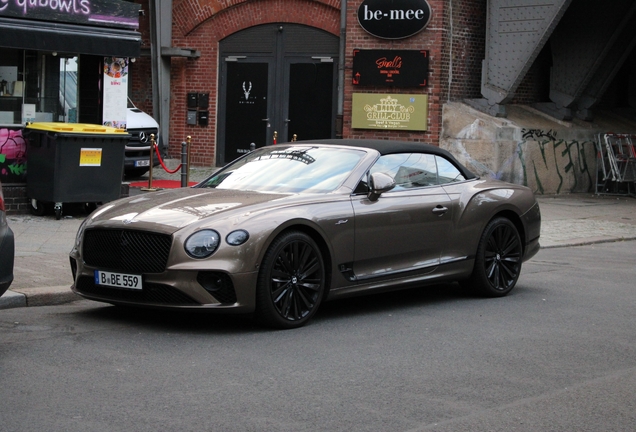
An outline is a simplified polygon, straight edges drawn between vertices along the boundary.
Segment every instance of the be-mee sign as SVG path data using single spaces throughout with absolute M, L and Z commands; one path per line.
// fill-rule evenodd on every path
M 386 39 L 400 39 L 412 36 L 423 30 L 429 23 L 432 13 L 431 7 L 426 0 L 364 0 L 358 8 L 358 20 L 361 27 L 366 31 L 376 37 Z

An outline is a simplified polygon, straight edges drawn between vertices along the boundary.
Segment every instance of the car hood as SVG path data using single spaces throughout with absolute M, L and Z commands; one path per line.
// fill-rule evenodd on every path
M 273 200 L 287 200 L 294 201 L 295 195 L 265 193 L 249 191 L 227 190 L 204 188 L 182 188 L 142 194 L 106 204 L 89 216 L 90 225 L 135 224 L 146 229 L 154 229 L 171 234 L 179 229 L 215 215 L 239 212 L 245 213 L 247 207 L 252 211 L 269 208 Z

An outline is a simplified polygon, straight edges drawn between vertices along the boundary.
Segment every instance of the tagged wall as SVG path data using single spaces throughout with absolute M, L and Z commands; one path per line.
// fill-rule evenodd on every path
M 22 135 L 22 130 L 14 130 L 6 128 L 0 128 L 0 180 L 3 184 L 14 183 L 24 183 L 26 180 L 26 155 L 27 147 L 26 142 Z
M 596 156 L 595 135 L 601 131 L 600 125 L 580 125 L 558 121 L 544 117 L 531 108 L 518 106 L 511 109 L 508 118 L 498 118 L 489 116 L 460 103 L 447 103 L 443 111 L 441 147 L 448 150 L 477 175 L 529 186 L 536 194 L 548 194 L 593 192 L 595 188 L 596 174 Z

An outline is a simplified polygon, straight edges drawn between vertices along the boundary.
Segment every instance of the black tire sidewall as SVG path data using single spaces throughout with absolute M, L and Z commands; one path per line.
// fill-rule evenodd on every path
M 501 297 L 505 296 L 516 286 L 521 270 L 521 257 L 518 265 L 519 267 L 514 281 L 509 287 L 504 290 L 495 289 L 490 282 L 486 273 L 485 256 L 486 246 L 494 231 L 499 227 L 504 225 L 512 229 L 516 236 L 521 247 L 521 238 L 517 228 L 512 221 L 504 217 L 497 217 L 492 220 L 486 225 L 479 242 L 476 255 L 474 268 L 470 283 L 477 293 L 486 297 Z
M 325 292 L 326 280 L 326 273 L 324 259 L 320 249 L 317 244 L 311 237 L 304 233 L 299 231 L 289 231 L 281 234 L 272 242 L 264 256 L 260 268 L 256 290 L 256 299 L 255 317 L 258 322 L 271 328 L 284 329 L 298 328 L 304 325 L 314 316 L 320 305 Z M 288 320 L 280 315 L 272 299 L 271 292 L 271 274 L 275 261 L 280 253 L 289 243 L 296 241 L 301 241 L 306 243 L 313 248 L 321 261 L 322 273 L 322 285 L 315 304 L 311 311 L 304 317 L 298 320 Z

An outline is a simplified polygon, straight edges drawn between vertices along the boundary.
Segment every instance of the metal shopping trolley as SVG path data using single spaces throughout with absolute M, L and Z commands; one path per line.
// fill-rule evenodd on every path
M 599 134 L 597 138 L 597 167 L 596 190 L 596 194 L 621 194 L 634 195 L 636 183 L 636 151 L 634 143 L 636 142 L 636 135 L 626 134 Z

